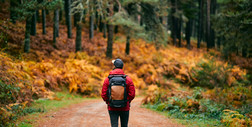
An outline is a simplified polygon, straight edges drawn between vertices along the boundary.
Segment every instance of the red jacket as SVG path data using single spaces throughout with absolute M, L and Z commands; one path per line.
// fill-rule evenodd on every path
M 127 86 L 126 87 L 127 95 L 128 103 L 127 101 L 127 106 L 122 108 L 114 108 L 109 106 L 108 98 L 107 93 L 107 92 L 109 85 L 109 81 L 108 76 L 105 80 L 103 84 L 102 90 L 102 94 L 101 95 L 103 99 L 108 105 L 108 110 L 113 111 L 129 111 L 130 109 L 130 102 L 134 99 L 135 95 L 135 88 L 131 78 L 128 75 L 126 78 L 126 82 Z M 124 73 L 122 69 L 116 69 L 112 70 L 109 74 L 110 75 L 124 75 Z

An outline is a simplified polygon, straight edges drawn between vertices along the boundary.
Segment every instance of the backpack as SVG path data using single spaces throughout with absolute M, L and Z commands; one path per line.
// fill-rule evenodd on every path
M 126 80 L 126 76 L 128 75 L 110 75 L 108 76 L 109 80 L 109 85 L 107 93 L 109 100 L 109 105 L 110 107 L 119 108 L 126 107 L 127 103 L 127 96 L 126 85 L 127 87 Z

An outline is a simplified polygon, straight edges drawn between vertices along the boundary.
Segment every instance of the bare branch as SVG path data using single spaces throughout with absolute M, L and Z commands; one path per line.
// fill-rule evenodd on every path
M 120 4 L 119 0 L 116 0 L 116 1 L 118 4 L 119 8 L 118 9 L 118 14 L 120 12 L 121 8 L 121 2 Z

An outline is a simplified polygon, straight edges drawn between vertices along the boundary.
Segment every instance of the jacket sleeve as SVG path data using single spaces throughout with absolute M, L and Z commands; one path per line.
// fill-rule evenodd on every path
M 127 76 L 126 82 L 127 84 L 127 90 L 128 94 L 127 98 L 129 101 L 130 102 L 134 99 L 135 95 L 135 88 L 133 82 L 131 78 Z
M 107 77 L 104 81 L 103 85 L 102 90 L 101 96 L 106 103 L 108 103 L 108 99 L 107 92 L 109 85 L 109 80 Z

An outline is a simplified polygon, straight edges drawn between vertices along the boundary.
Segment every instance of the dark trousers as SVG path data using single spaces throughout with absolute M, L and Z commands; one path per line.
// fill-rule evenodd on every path
M 129 112 L 130 111 L 109 111 L 110 119 L 111 123 L 111 127 L 118 127 L 118 119 L 120 116 L 121 127 L 128 127 Z

